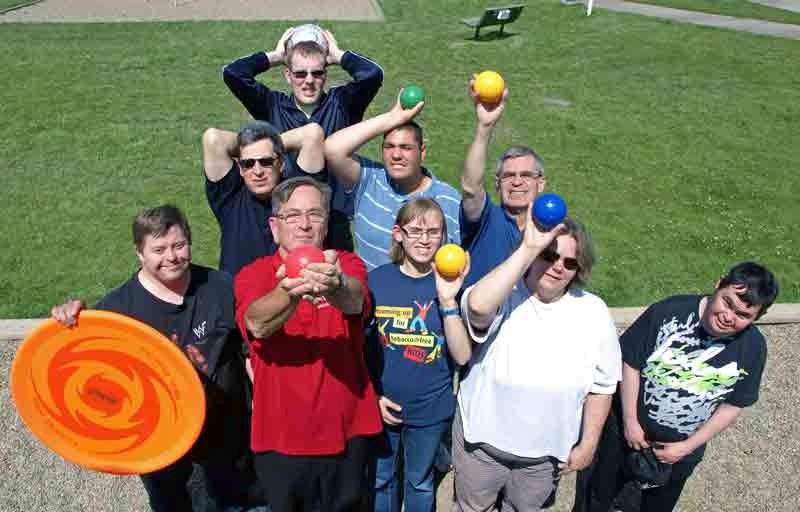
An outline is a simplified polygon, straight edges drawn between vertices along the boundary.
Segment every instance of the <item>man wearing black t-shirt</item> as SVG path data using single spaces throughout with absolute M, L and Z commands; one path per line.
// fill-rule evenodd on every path
M 673 296 L 649 307 L 620 338 L 623 360 L 623 376 L 621 385 L 605 427 L 591 475 L 578 476 L 588 483 L 584 491 L 579 484 L 574 511 L 608 512 L 613 500 L 626 481 L 634 479 L 626 462 L 631 452 L 651 450 L 658 462 L 669 466 L 669 479 L 662 485 L 643 484 L 641 510 L 649 512 L 673 511 L 685 483 L 703 457 L 706 443 L 734 422 L 744 408 L 756 403 L 766 356 L 766 341 L 753 322 L 764 314 L 777 297 L 778 285 L 772 273 L 760 264 L 746 262 L 734 266 L 720 282 L 711 296 Z
M 168 337 L 183 350 L 198 372 L 206 393 L 206 421 L 199 439 L 185 456 L 166 468 L 141 476 L 153 511 L 188 512 L 192 510 L 192 500 L 187 486 L 193 471 L 193 464 L 199 464 L 203 470 L 206 488 L 214 510 L 247 505 L 247 478 L 237 468 L 248 448 L 247 380 L 241 356 L 242 341 L 235 324 L 233 287 L 230 275 L 191 263 L 191 232 L 185 217 L 176 207 L 167 205 L 145 210 L 133 220 L 133 235 L 135 248 L 141 267 L 130 279 L 112 291 L 97 303 L 96 308 L 120 313 L 144 322 Z M 68 325 L 79 323 L 79 312 L 85 305 L 80 301 L 74 300 L 52 308 L 51 317 Z

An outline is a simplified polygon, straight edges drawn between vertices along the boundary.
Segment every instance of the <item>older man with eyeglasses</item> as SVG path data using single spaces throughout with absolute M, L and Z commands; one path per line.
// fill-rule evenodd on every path
M 332 33 L 326 30 L 321 31 L 325 49 L 318 41 L 302 40 L 289 43 L 298 27 L 291 27 L 285 31 L 272 51 L 261 51 L 235 61 L 223 67 L 223 78 L 229 89 L 255 119 L 270 122 L 280 133 L 312 123 L 320 124 L 326 137 L 343 128 L 361 121 L 368 106 L 376 95 L 383 82 L 383 70 L 373 61 L 353 51 L 342 51 Z M 338 248 L 352 250 L 353 244 L 349 229 L 349 218 L 353 213 L 352 198 L 345 193 L 335 176 L 330 176 L 324 168 L 316 177 L 329 184 L 333 190 L 333 211 L 342 213 L 331 218 L 332 239 Z M 274 90 L 256 80 L 256 76 L 282 64 L 284 77 L 291 88 L 290 94 Z M 345 84 L 325 90 L 329 65 L 338 65 L 353 78 Z M 297 165 L 297 155 L 290 150 L 284 171 L 284 177 L 301 176 L 305 169 Z
M 243 269 L 235 279 L 236 310 L 237 323 L 249 346 L 254 379 L 254 404 L 251 441 L 256 470 L 274 512 L 305 510 L 318 505 L 323 510 L 352 510 L 362 495 L 363 478 L 368 452 L 368 437 L 382 430 L 376 396 L 368 375 L 364 357 L 364 328 L 371 309 L 365 265 L 353 252 L 326 250 L 324 262 L 308 264 L 298 277 L 288 277 L 284 263 L 291 251 L 304 246 L 321 247 L 327 228 L 331 189 L 310 177 L 297 177 L 283 182 L 272 192 L 270 230 L 279 247 L 275 254 L 258 259 Z
M 500 198 L 500 206 L 494 203 L 485 189 L 485 175 L 489 144 L 494 130 L 504 111 L 508 94 L 507 89 L 498 104 L 485 104 L 480 102 L 471 79 L 468 91 L 473 101 L 477 120 L 474 138 L 468 150 L 461 179 L 462 195 L 460 218 L 462 244 L 471 254 L 471 270 L 465 282 L 465 287 L 472 285 L 508 258 L 520 243 L 522 231 L 526 225 L 528 208 L 538 194 L 545 190 L 544 161 L 532 148 L 516 145 L 507 149 L 497 160 L 495 175 L 495 186 Z

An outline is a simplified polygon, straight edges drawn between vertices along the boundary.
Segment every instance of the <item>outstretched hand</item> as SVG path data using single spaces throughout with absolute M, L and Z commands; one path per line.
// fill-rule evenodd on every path
M 470 270 L 470 255 L 466 251 L 466 262 L 464 267 L 456 278 L 448 279 L 442 276 L 437 269 L 435 262 L 431 263 L 435 278 L 437 293 L 440 304 L 443 304 L 454 301 L 458 293 L 462 288 L 464 281 Z
M 509 92 L 505 87 L 500 101 L 492 104 L 487 104 L 480 101 L 479 96 L 474 87 L 475 81 L 475 76 L 469 80 L 468 92 L 475 106 L 476 117 L 479 124 L 489 127 L 495 126 L 503 114 L 506 104 Z
M 396 102 L 390 112 L 394 116 L 397 125 L 401 125 L 410 121 L 420 113 L 424 107 L 425 103 L 424 101 L 420 102 L 410 109 L 403 109 L 400 99 L 404 89 L 402 89 L 397 96 Z
M 523 245 L 529 249 L 533 250 L 537 255 L 546 248 L 560 235 L 567 232 L 566 226 L 562 223 L 555 226 L 549 230 L 545 230 L 534 222 L 532 214 L 533 204 L 528 207 L 526 224 L 523 235 Z

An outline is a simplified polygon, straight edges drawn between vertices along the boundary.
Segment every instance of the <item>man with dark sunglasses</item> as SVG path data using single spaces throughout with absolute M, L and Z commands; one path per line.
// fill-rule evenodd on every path
M 686 482 L 702 459 L 708 442 L 732 424 L 745 407 L 753 405 L 758 399 L 761 378 L 766 359 L 766 341 L 754 322 L 764 314 L 778 296 L 778 284 L 773 274 L 763 266 L 749 261 L 734 266 L 719 282 L 711 295 L 677 295 L 652 305 L 627 329 L 620 339 L 623 366 L 621 386 L 612 403 L 611 412 L 603 430 L 596 461 L 591 468 L 579 474 L 574 512 L 607 512 L 617 494 L 627 482 L 635 479 L 642 490 L 641 510 L 649 512 L 670 512 L 675 506 Z M 653 481 L 629 462 L 633 454 L 645 452 L 668 470 L 667 480 Z M 718 509 L 712 504 L 706 504 L 705 509 Z
M 511 146 L 497 160 L 495 175 L 495 187 L 500 199 L 499 206 L 493 202 L 485 188 L 485 178 L 489 144 L 494 130 L 504 111 L 508 94 L 507 89 L 498 104 L 485 104 L 480 102 L 471 80 L 469 86 L 469 93 L 474 104 L 476 119 L 475 135 L 467 153 L 461 180 L 462 196 L 460 219 L 462 234 L 462 246 L 471 253 L 471 270 L 465 281 L 465 287 L 472 285 L 508 258 L 520 243 L 522 231 L 525 225 L 528 208 L 537 195 L 544 191 L 546 184 L 543 159 L 532 149 L 525 146 Z
M 286 46 L 296 28 L 291 26 L 280 38 L 274 50 L 267 52 L 262 51 L 235 61 L 223 68 L 223 78 L 229 89 L 255 119 L 269 122 L 281 132 L 300 127 L 313 122 L 321 126 L 326 137 L 343 128 L 361 121 L 368 106 L 382 85 L 383 71 L 375 62 L 353 51 L 342 51 L 332 33 L 326 30 L 321 32 L 327 44 L 327 50 L 314 41 L 298 41 L 290 49 Z M 326 169 L 315 177 L 330 185 L 333 191 L 332 208 L 329 230 L 335 248 L 353 251 L 348 219 L 353 213 L 352 198 L 345 193 L 335 176 L 329 176 Z M 282 64 L 285 66 L 283 74 L 291 89 L 291 95 L 271 89 L 256 80 L 256 76 Z M 330 65 L 339 65 L 353 78 L 350 82 L 324 91 Z M 297 154 L 290 150 L 283 173 L 285 178 L 304 174 L 297 164 Z M 338 211 L 345 215 L 335 215 Z
M 233 276 L 237 274 L 241 268 L 260 257 L 273 254 L 277 248 L 267 224 L 270 213 L 270 198 L 273 190 L 282 179 L 281 172 L 285 163 L 287 151 L 295 151 L 297 155 L 296 164 L 305 172 L 318 173 L 324 167 L 323 144 L 324 135 L 320 126 L 314 123 L 279 134 L 275 127 L 263 121 L 257 121 L 244 126 L 238 133 L 212 128 L 206 130 L 202 139 L 204 168 L 208 202 L 220 226 L 221 235 L 219 268 Z

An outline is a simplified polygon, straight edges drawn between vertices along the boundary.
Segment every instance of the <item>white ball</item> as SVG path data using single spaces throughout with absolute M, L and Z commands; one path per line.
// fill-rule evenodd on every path
M 322 48 L 326 54 L 329 50 L 327 41 L 324 36 L 322 30 L 318 25 L 312 24 L 306 24 L 300 26 L 295 29 L 287 42 L 287 51 L 291 50 L 297 43 L 309 41 L 315 43 Z

